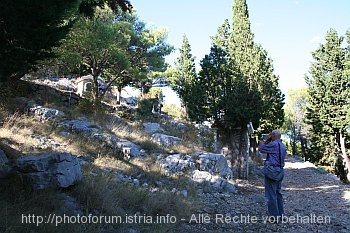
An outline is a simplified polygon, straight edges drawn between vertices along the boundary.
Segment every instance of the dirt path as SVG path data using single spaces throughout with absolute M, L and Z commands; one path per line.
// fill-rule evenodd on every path
M 266 208 L 264 195 L 263 178 L 259 176 L 254 176 L 248 181 L 241 181 L 238 185 L 239 193 L 230 195 L 217 193 L 207 194 L 202 194 L 201 197 L 203 204 L 201 208 L 197 213 L 193 213 L 192 219 L 187 219 L 178 227 L 172 232 L 187 232 L 191 233 L 202 232 L 291 232 L 301 233 L 308 232 L 350 232 L 350 185 L 345 185 L 332 176 L 317 168 L 312 164 L 295 157 L 289 156 L 286 161 L 286 174 L 283 183 L 283 191 L 285 203 L 285 217 L 276 224 L 266 223 Z

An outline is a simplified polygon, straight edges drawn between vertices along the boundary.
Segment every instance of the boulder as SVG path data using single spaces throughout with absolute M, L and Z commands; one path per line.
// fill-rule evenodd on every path
M 61 111 L 53 108 L 49 108 L 43 107 L 39 105 L 35 104 L 35 102 L 31 101 L 29 101 L 26 108 L 29 112 L 33 113 L 35 117 L 43 121 L 51 121 L 55 120 L 64 116 L 64 112 Z
M 225 179 L 221 177 L 216 175 L 212 175 L 210 172 L 204 171 L 195 170 L 192 174 L 192 180 L 197 183 L 203 185 L 204 191 L 209 193 L 214 192 L 216 192 L 237 193 L 237 189 L 236 188 L 232 183 Z
M 165 158 L 159 158 L 157 162 L 165 171 L 166 175 L 170 175 L 175 173 L 184 172 L 195 169 L 195 162 L 190 156 L 186 155 L 177 154 L 173 154 L 173 155 L 166 156 Z
M 143 155 L 143 153 L 140 147 L 134 143 L 124 139 L 119 139 L 119 140 L 116 144 L 117 148 L 121 149 L 124 155 L 128 157 L 130 157 L 129 156 L 134 158 L 139 156 Z
M 75 184 L 82 179 L 82 174 L 80 165 L 77 157 L 67 153 L 50 152 L 52 153 L 46 153 L 35 155 L 29 155 L 23 156 L 17 159 L 16 164 L 17 170 L 23 178 L 25 180 L 29 182 L 31 186 L 35 189 L 45 189 L 50 187 L 59 188 L 65 188 Z
M 151 139 L 157 143 L 161 146 L 168 147 L 173 145 L 177 145 L 182 143 L 182 140 L 180 138 L 164 134 L 158 133 L 156 133 L 151 136 Z
M 152 133 L 156 132 L 160 129 L 160 125 L 159 123 L 155 123 L 147 122 L 148 123 L 144 123 L 143 126 L 146 132 L 148 133 Z
M 213 174 L 218 174 L 222 177 L 227 177 L 231 175 L 231 171 L 228 165 L 226 158 L 221 154 L 216 154 L 205 152 L 201 154 L 200 153 L 198 162 L 199 164 L 199 170 L 206 171 L 207 171 Z
M 92 122 L 83 120 L 72 120 L 66 119 L 68 120 L 64 120 L 59 123 L 58 126 L 72 132 L 80 133 L 86 136 L 90 136 L 96 133 L 100 132 L 100 127 L 96 124 Z

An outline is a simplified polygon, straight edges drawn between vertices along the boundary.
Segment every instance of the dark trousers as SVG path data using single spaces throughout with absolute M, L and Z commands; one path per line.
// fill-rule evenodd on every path
M 274 181 L 270 179 L 265 177 L 265 196 L 267 200 L 267 204 L 269 216 L 274 216 L 276 217 L 284 215 L 283 198 L 281 191 L 281 186 L 283 178 L 279 181 Z

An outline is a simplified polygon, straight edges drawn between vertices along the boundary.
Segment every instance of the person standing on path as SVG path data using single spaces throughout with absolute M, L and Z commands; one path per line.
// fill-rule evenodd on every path
M 265 141 L 259 141 L 259 151 L 262 153 L 266 153 L 267 155 L 265 162 L 270 164 L 275 167 L 279 167 L 283 168 L 285 164 L 286 148 L 281 139 L 281 134 L 279 130 L 273 130 L 267 137 Z M 270 216 L 278 217 L 284 215 L 283 197 L 281 192 L 281 188 L 283 177 L 280 180 L 276 181 L 270 179 L 265 176 L 265 194 L 267 201 L 268 212 Z

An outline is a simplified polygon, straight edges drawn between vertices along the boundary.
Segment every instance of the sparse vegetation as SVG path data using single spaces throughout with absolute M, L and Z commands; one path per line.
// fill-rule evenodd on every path
M 114 232 L 124 232 L 130 228 L 136 229 L 141 232 L 164 232 L 175 226 L 170 224 L 62 224 L 57 227 L 52 224 L 21 224 L 22 215 L 34 214 L 38 216 L 47 216 L 51 214 L 64 214 L 59 194 L 66 194 L 76 199 L 82 215 L 113 216 L 130 216 L 135 215 L 156 217 L 169 214 L 178 218 L 188 216 L 197 205 L 196 192 L 185 175 L 165 176 L 163 170 L 156 162 L 157 155 L 171 150 L 180 153 L 188 153 L 194 151 L 195 145 L 195 134 L 191 133 L 191 129 L 181 132 L 176 129 L 164 119 L 153 119 L 161 122 L 163 130 L 174 133 L 185 141 L 185 145 L 163 149 L 150 140 L 149 135 L 142 130 L 142 123 L 150 118 L 139 115 L 136 122 L 121 118 L 108 116 L 108 114 L 101 113 L 83 116 L 97 123 L 119 137 L 135 142 L 147 151 L 147 156 L 127 161 L 123 159 L 122 155 L 90 139 L 78 134 L 62 135 L 54 123 L 42 122 L 28 115 L 17 112 L 5 111 L 13 107 L 2 104 L 1 114 L 0 141 L 25 154 L 55 151 L 69 152 L 88 162 L 82 165 L 84 177 L 80 183 L 68 189 L 60 190 L 38 191 L 31 190 L 18 176 L 14 175 L 7 179 L 1 181 L 0 192 L 0 204 L 1 208 L 0 213 L 3 217 L 0 221 L 0 232 L 67 232 L 100 232 L 107 229 Z M 38 138 L 45 138 L 64 147 L 41 147 Z M 81 111 L 77 109 L 71 109 L 62 107 L 67 116 L 81 116 Z M 186 198 L 179 192 L 183 190 L 189 190 Z M 131 181 L 122 180 L 123 175 Z M 50 106 L 57 108 L 61 106 Z

